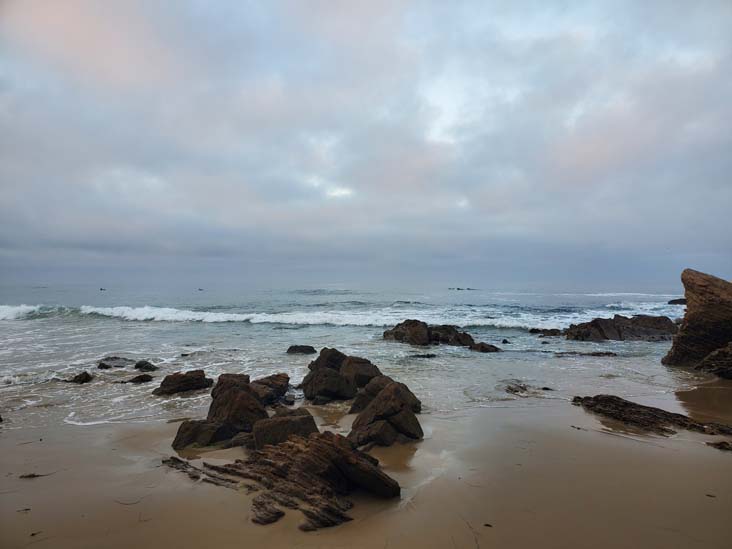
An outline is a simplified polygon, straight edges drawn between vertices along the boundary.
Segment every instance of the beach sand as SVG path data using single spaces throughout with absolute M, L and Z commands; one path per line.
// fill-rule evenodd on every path
M 289 512 L 280 522 L 264 527 L 249 521 L 249 495 L 190 480 L 187 476 L 160 465 L 161 459 L 173 453 L 170 444 L 178 424 L 77 426 L 62 424 L 43 429 L 0 429 L 0 548 L 25 547 L 81 548 L 212 547 L 300 547 L 304 548 L 443 547 L 562 547 L 727 548 L 732 534 L 732 455 L 704 445 L 704 441 L 718 438 L 683 432 L 670 438 L 638 434 L 599 419 L 564 400 L 547 400 L 545 404 L 475 409 L 450 415 L 420 415 L 427 436 L 423 442 L 376 449 L 372 452 L 403 488 L 401 500 L 387 502 L 356 494 L 351 523 L 310 533 L 299 532 L 300 512 Z M 685 410 L 697 419 L 732 423 L 732 383 L 720 382 L 643 403 Z M 206 461 L 229 460 L 244 456 L 242 448 L 205 453 Z M 18 478 L 27 472 L 50 475 L 31 479 Z M 335 414 L 319 420 L 329 424 L 340 418 Z M 350 417 L 340 419 L 340 428 L 347 429 Z

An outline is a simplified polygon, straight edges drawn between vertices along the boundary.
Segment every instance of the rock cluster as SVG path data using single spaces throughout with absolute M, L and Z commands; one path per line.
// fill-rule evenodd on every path
M 419 346 L 434 344 L 441 344 L 457 346 L 464 346 L 479 352 L 498 352 L 502 349 L 486 343 L 476 343 L 471 335 L 466 332 L 460 332 L 456 326 L 448 325 L 429 325 L 422 321 L 413 319 L 408 319 L 383 332 L 383 339 L 392 340 Z
M 351 519 L 347 513 L 354 505 L 346 496 L 357 489 L 385 499 L 400 496 L 400 485 L 378 467 L 378 460 L 356 449 L 346 438 L 328 431 L 307 436 L 291 436 L 279 445 L 267 445 L 259 450 L 252 451 L 247 458 L 227 465 L 216 465 L 205 463 L 201 468 L 175 457 L 167 458 L 163 463 L 186 474 L 191 478 L 238 490 L 243 488 L 257 494 L 252 501 L 252 521 L 259 524 L 270 524 L 284 516 L 284 509 L 301 510 L 305 520 L 300 526 L 303 531 L 338 525 Z
M 662 361 L 665 365 L 673 365 L 695 367 L 728 378 L 732 378 L 732 361 L 729 346 L 732 341 L 732 283 L 716 277 L 690 269 L 685 269 L 680 277 L 685 288 L 687 306 L 684 318 L 678 332 L 674 338 L 672 348 Z
M 597 318 L 589 322 L 571 325 L 565 332 L 567 340 L 588 341 L 619 340 L 631 340 L 658 341 L 669 340 L 677 332 L 678 328 L 670 318 L 662 316 L 637 315 L 631 318 L 616 314 L 612 319 Z
M 573 398 L 572 403 L 599 415 L 613 419 L 634 427 L 666 436 L 675 434 L 673 427 L 713 435 L 732 435 L 732 426 L 715 423 L 703 423 L 697 422 L 684 415 L 670 412 L 657 408 L 638 404 L 613 395 L 601 395 Z

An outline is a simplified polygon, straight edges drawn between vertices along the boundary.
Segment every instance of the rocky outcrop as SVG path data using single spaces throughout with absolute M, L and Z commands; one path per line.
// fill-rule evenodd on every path
M 285 415 L 278 416 L 262 420 L 255 423 L 253 429 L 254 442 L 257 449 L 261 449 L 267 445 L 275 445 L 286 441 L 292 435 L 297 435 L 306 437 L 312 433 L 318 433 L 318 429 L 312 415 L 306 411 L 305 413 Z
M 713 374 L 726 379 L 732 379 L 732 341 L 724 347 L 720 348 L 706 356 L 696 367 L 696 369 L 702 371 Z
M 637 315 L 631 318 L 616 314 L 612 319 L 597 318 L 589 322 L 571 325 L 566 331 L 566 339 L 580 341 L 627 340 L 658 341 L 669 340 L 677 332 L 678 328 L 668 317 L 662 316 Z
M 383 339 L 396 341 L 421 346 L 432 344 L 442 344 L 456 346 L 464 346 L 480 352 L 496 352 L 501 350 L 497 347 L 484 343 L 476 343 L 470 334 L 459 331 L 456 326 L 448 325 L 429 325 L 422 321 L 412 319 L 408 319 L 383 332 Z
M 684 298 L 679 298 L 677 299 L 672 299 L 668 301 L 668 304 L 673 305 L 686 305 L 688 301 Z
M 141 360 L 135 363 L 134 369 L 145 372 L 155 371 L 159 368 L 153 364 L 149 361 L 145 360 Z
M 308 368 L 312 371 L 324 367 L 339 371 L 342 364 L 348 356 L 334 348 L 326 348 L 321 349 L 319 356 L 309 364 Z
M 172 445 L 175 450 L 181 450 L 189 446 L 198 447 L 210 446 L 229 439 L 237 435 L 238 431 L 229 424 L 205 420 L 185 420 L 180 425 Z
M 70 379 L 65 381 L 70 383 L 83 384 L 87 383 L 92 381 L 94 376 L 85 371 L 76 375 Z
M 341 375 L 352 382 L 358 387 L 364 387 L 369 381 L 375 377 L 382 375 L 378 367 L 373 364 L 368 360 L 364 358 L 349 356 L 343 362 L 339 371 Z
M 611 395 L 597 395 L 593 397 L 574 397 L 572 403 L 599 415 L 616 420 L 631 426 L 665 436 L 675 434 L 673 427 L 713 435 L 732 435 L 732 426 L 715 423 L 703 423 L 697 422 L 682 414 L 672 413 L 658 408 L 642 405 Z
M 732 342 L 732 283 L 719 278 L 690 269 L 685 269 L 680 277 L 684 285 L 687 305 L 683 321 L 673 342 L 672 348 L 662 361 L 665 365 L 692 366 L 699 365 L 708 355 Z
M 152 392 L 155 395 L 167 395 L 203 389 L 213 386 L 213 380 L 205 377 L 204 370 L 193 370 L 183 373 L 179 372 L 165 376 L 160 386 Z
M 237 490 L 244 488 L 249 492 L 258 492 L 252 501 L 252 521 L 258 524 L 270 524 L 284 516 L 284 509 L 301 510 L 305 520 L 300 526 L 303 531 L 338 525 L 351 519 L 347 513 L 354 504 L 345 497 L 352 492 L 358 490 L 383 498 L 394 498 L 400 495 L 400 485 L 378 468 L 378 460 L 356 449 L 342 436 L 329 432 L 323 432 L 306 437 L 292 436 L 282 444 L 265 446 L 260 450 L 252 451 L 247 458 L 227 465 L 216 465 L 205 463 L 201 468 L 175 457 L 164 459 L 163 464 L 187 474 L 190 478 Z
M 322 367 L 312 371 L 303 379 L 302 386 L 305 398 L 312 400 L 318 397 L 334 400 L 345 400 L 355 397 L 357 388 L 355 382 L 340 374 L 340 372 L 329 367 Z
M 233 387 L 242 388 L 246 390 L 249 389 L 250 380 L 250 376 L 246 374 L 224 373 L 225 374 L 220 374 L 215 385 L 212 390 L 211 395 L 214 399 L 221 393 L 228 389 Z
M 257 396 L 261 403 L 265 405 L 273 404 L 281 399 L 287 393 L 289 386 L 289 376 L 284 373 L 278 373 L 254 380 L 250 383 L 250 387 Z
M 391 377 L 382 375 L 374 378 L 362 389 L 360 389 L 354 400 L 348 414 L 361 413 L 378 394 L 388 385 L 395 382 Z M 421 413 L 421 402 L 404 384 L 400 384 L 404 390 L 403 394 L 407 403 L 414 413 Z
M 264 407 L 256 396 L 251 390 L 234 386 L 218 392 L 217 396 L 213 399 L 208 412 L 207 419 L 209 421 L 228 425 L 236 432 L 251 432 L 253 427 L 256 422 L 269 417 Z
M 98 368 L 100 369 L 123 368 L 135 364 L 135 360 L 130 359 L 121 357 L 113 356 L 109 356 L 102 359 L 98 362 Z
M 316 349 L 309 345 L 292 345 L 286 350 L 287 354 L 313 354 L 317 353 Z
M 371 443 L 387 446 L 393 444 L 398 438 L 415 439 L 423 439 L 423 432 L 413 410 L 414 404 L 413 400 L 414 396 L 402 383 L 391 382 L 382 389 L 355 419 L 348 437 L 356 446 L 361 446 Z

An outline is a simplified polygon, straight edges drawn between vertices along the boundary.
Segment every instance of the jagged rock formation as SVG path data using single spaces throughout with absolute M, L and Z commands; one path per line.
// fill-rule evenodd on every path
M 675 434 L 674 427 L 712 435 L 732 435 L 732 426 L 715 423 L 703 423 L 697 422 L 684 415 L 670 412 L 657 408 L 638 404 L 612 395 L 597 395 L 593 397 L 574 397 L 572 403 L 599 415 L 613 419 L 638 428 L 666 436 Z
M 730 370 L 721 366 L 715 367 L 710 365 L 724 359 L 725 351 L 717 355 L 709 356 L 714 352 L 726 347 L 732 340 L 732 283 L 716 277 L 690 269 L 685 269 L 680 277 L 684 285 L 687 305 L 683 321 L 673 342 L 672 348 L 662 361 L 665 365 L 700 366 L 709 357 L 704 370 L 726 375 Z
M 310 363 L 308 375 L 303 379 L 302 386 L 304 394 L 307 399 L 323 403 L 332 400 L 345 400 L 355 397 L 358 387 L 364 386 L 373 378 L 381 375 L 379 369 L 368 360 L 363 358 L 345 355 L 336 349 L 324 348 L 316 359 Z
M 254 442 L 257 449 L 261 449 L 266 445 L 275 445 L 286 441 L 292 435 L 297 435 L 305 437 L 313 433 L 319 432 L 313 417 L 307 410 L 299 409 L 300 413 L 295 413 L 284 415 L 280 415 L 259 421 L 254 424 L 253 431 Z
M 302 511 L 305 521 L 299 526 L 303 531 L 338 525 L 351 519 L 347 513 L 354 505 L 346 496 L 357 489 L 385 498 L 392 498 L 400 496 L 400 488 L 397 482 L 381 470 L 376 459 L 355 449 L 347 439 L 330 431 L 305 437 L 293 436 L 279 445 L 268 445 L 260 450 L 252 451 L 247 459 L 220 466 L 205 463 L 200 468 L 174 457 L 163 460 L 164 464 L 185 473 L 191 478 L 238 490 L 244 489 L 251 493 L 258 492 L 252 502 L 252 521 L 259 524 L 267 524 L 278 521 L 284 514 L 283 509 L 293 509 Z
M 662 316 L 637 315 L 631 318 L 616 314 L 612 319 L 597 318 L 589 322 L 571 325 L 565 332 L 566 339 L 570 340 L 585 341 L 624 340 L 661 341 L 670 339 L 677 332 L 678 328 L 668 317 Z
M 153 395 L 167 395 L 207 388 L 213 386 L 213 380 L 205 377 L 204 370 L 193 370 L 184 373 L 178 372 L 165 376 L 159 387 L 153 391 Z
M 429 325 L 422 321 L 412 319 L 408 319 L 383 332 L 383 339 L 396 341 L 421 346 L 432 344 L 442 344 L 468 347 L 479 352 L 498 352 L 502 349 L 486 343 L 476 343 L 470 334 L 458 330 L 456 326 L 448 325 Z

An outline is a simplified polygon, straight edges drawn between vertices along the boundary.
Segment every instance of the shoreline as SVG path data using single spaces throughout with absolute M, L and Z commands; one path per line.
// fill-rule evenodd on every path
M 0 431 L 2 489 L 0 493 L 0 541 L 3 547 L 84 547 L 239 546 L 243 543 L 276 547 L 382 547 L 579 546 L 616 547 L 624 543 L 648 547 L 725 547 L 729 539 L 728 511 L 732 506 L 730 455 L 705 445 L 703 441 L 721 439 L 683 431 L 671 438 L 634 434 L 562 400 L 548 400 L 540 405 L 480 408 L 448 414 L 423 414 L 420 418 L 426 433 L 424 441 L 371 450 L 403 488 L 400 501 L 386 502 L 355 493 L 351 522 L 310 533 L 299 532 L 300 512 L 290 512 L 276 525 L 258 526 L 249 521 L 249 499 L 246 494 L 191 481 L 186 476 L 159 465 L 162 458 L 176 453 L 169 447 L 178 423 L 158 423 L 138 426 L 108 425 L 81 427 L 70 425 Z M 732 423 L 732 382 L 716 381 L 703 384 L 697 390 L 636 401 L 672 410 L 671 402 L 679 402 L 693 418 Z M 231 460 L 244 455 L 245 449 L 235 448 L 204 453 L 205 461 Z M 317 423 L 332 425 L 341 414 L 326 406 Z M 52 474 L 34 479 L 17 478 L 24 473 Z M 339 426 L 346 431 L 352 416 L 340 417 Z

